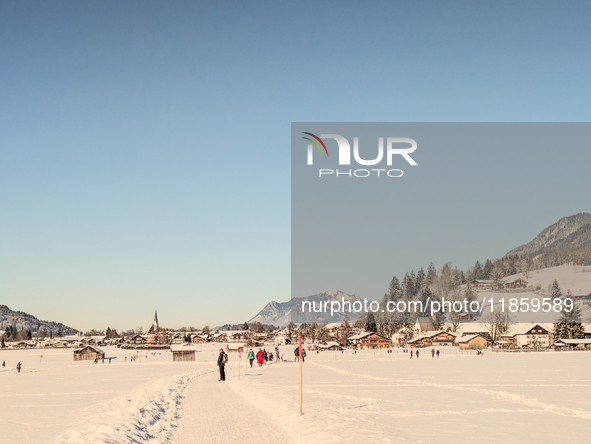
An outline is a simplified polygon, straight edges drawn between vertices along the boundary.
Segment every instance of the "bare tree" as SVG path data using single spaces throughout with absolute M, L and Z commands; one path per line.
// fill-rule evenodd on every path
M 507 312 L 497 311 L 491 313 L 487 316 L 487 320 L 484 324 L 490 337 L 491 343 L 491 347 L 495 348 L 494 347 L 495 343 L 501 338 L 501 335 L 508 331 L 511 324 L 512 324 L 510 314 Z

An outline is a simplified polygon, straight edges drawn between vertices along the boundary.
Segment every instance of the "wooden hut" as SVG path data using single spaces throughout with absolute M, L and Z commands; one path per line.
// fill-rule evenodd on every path
M 92 345 L 88 345 L 81 348 L 73 351 L 74 361 L 87 360 L 94 360 L 98 358 L 99 360 L 103 360 L 106 354 L 101 350 Z
M 178 345 L 173 345 L 170 347 L 173 357 L 173 362 L 182 362 L 195 361 L 195 355 L 196 349 L 190 346 Z

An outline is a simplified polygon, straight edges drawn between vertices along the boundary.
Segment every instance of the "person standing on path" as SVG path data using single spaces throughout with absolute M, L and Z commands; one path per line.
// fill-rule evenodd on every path
M 19 373 L 20 373 L 22 366 L 20 362 L 21 361 L 19 361 L 16 367 L 18 372 Z
M 220 377 L 219 381 L 225 381 L 225 364 L 227 361 L 227 356 L 222 349 L 219 350 L 219 355 L 217 360 L 217 364 L 219 368 Z
M 252 348 L 251 348 L 248 354 L 248 358 L 250 363 L 250 368 L 252 368 L 253 363 L 255 356 L 253 351 Z
M 435 352 L 435 350 L 433 349 L 431 350 L 432 356 L 432 358 L 434 358 Z
M 263 358 L 263 353 L 261 349 L 259 347 L 259 351 L 257 353 L 257 362 L 260 368 L 261 367 L 262 367 L 264 359 Z

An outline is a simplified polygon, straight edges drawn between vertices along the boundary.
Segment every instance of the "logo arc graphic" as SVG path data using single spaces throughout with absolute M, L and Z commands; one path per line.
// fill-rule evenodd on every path
M 326 147 L 324 143 L 320 138 L 313 134 L 308 132 L 303 132 L 303 134 L 306 134 L 313 137 L 314 138 L 322 145 L 327 156 L 328 156 L 328 152 Z M 314 143 L 318 148 L 321 153 L 322 153 L 322 150 L 318 144 L 313 140 L 309 138 L 305 137 L 303 137 L 303 139 L 308 140 Z

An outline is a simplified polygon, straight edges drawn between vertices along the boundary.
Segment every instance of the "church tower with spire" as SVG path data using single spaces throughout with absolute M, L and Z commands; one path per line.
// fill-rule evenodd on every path
M 157 315 L 157 310 L 155 310 L 155 314 L 154 319 L 151 330 L 155 333 L 158 332 L 159 328 L 158 316 Z

